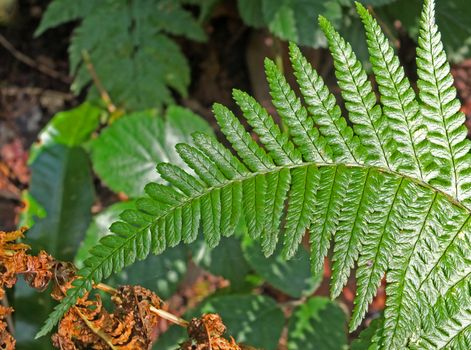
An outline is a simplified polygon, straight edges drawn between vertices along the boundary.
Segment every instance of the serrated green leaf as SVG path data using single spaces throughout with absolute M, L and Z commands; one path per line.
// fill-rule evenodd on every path
M 40 24 L 35 32 L 35 36 L 38 36 L 48 29 L 55 27 L 63 23 L 78 19 L 89 14 L 93 9 L 93 3 L 87 0 L 79 0 L 72 2 L 65 0 L 54 0 L 48 7 L 41 20 Z
M 353 130 L 348 126 L 346 121 L 341 115 L 340 107 L 336 103 L 335 97 L 330 93 L 323 80 L 312 67 L 295 44 L 290 43 L 290 59 L 305 102 L 307 104 L 310 115 L 332 148 L 333 153 L 332 156 L 334 160 L 358 163 L 361 158 L 361 154 L 360 145 L 358 137 L 354 135 Z M 314 133 L 316 131 L 308 131 Z
M 364 24 L 367 38 L 368 50 L 370 54 L 370 60 L 381 97 L 383 108 L 383 113 L 387 120 L 392 136 L 389 140 L 394 149 L 390 154 L 390 164 L 394 169 L 421 179 L 425 179 L 428 164 L 426 154 L 430 147 L 427 137 L 427 129 L 422 118 L 416 96 L 399 62 L 399 58 L 395 54 L 386 37 L 382 32 L 380 26 L 367 10 L 361 5 L 357 3 L 357 10 Z
M 265 70 L 269 84 L 273 103 L 282 119 L 287 126 L 295 145 L 301 150 L 301 154 L 304 160 L 313 162 L 318 161 L 327 162 L 331 162 L 331 150 L 317 130 L 314 126 L 313 120 L 307 114 L 307 110 L 303 107 L 299 98 L 297 98 L 293 90 L 292 90 L 281 72 L 273 61 L 265 59 Z
M 264 27 L 266 25 L 264 21 L 262 9 L 262 5 L 264 0 L 238 0 L 238 10 L 241 17 L 245 23 L 253 27 L 258 28 Z
M 428 126 L 427 138 L 433 146 L 430 150 L 435 162 L 430 167 L 430 183 L 466 204 L 471 202 L 471 177 L 469 165 L 471 160 L 470 150 L 471 143 L 467 138 L 467 129 L 464 123 L 466 119 L 464 115 L 460 110 L 460 102 L 456 96 L 456 91 L 441 39 L 441 35 L 435 22 L 434 0 L 426 0 L 422 14 L 419 39 L 419 44 L 417 48 L 417 66 L 419 94 L 421 101 L 421 111 Z M 436 166 L 440 168 L 436 171 Z
M 203 41 L 206 37 L 204 32 L 189 11 L 185 10 L 179 1 L 160 0 L 144 1 L 109 0 L 90 5 L 89 1 L 82 1 L 71 3 L 60 0 L 56 0 L 51 3 L 36 33 L 38 35 L 47 29 L 71 20 L 82 20 L 72 36 L 69 52 L 71 73 L 75 78 L 71 88 L 77 94 L 92 82 L 92 77 L 87 67 L 90 62 L 83 62 L 84 50 L 88 53 L 95 72 L 114 103 L 129 110 L 152 108 L 172 103 L 172 89 L 185 97 L 190 80 L 189 64 L 178 46 L 167 34 L 182 35 L 194 40 Z M 91 87 L 88 98 L 94 99 L 99 97 L 96 87 Z
M 335 72 L 342 95 L 345 101 L 345 107 L 349 113 L 349 119 L 354 125 L 353 129 L 358 136 L 367 153 L 367 157 L 364 161 L 370 164 L 377 164 L 390 169 L 389 159 L 390 155 L 386 146 L 390 135 L 387 128 L 387 122 L 382 113 L 381 106 L 376 103 L 376 97 L 372 89 L 372 86 L 361 64 L 358 60 L 350 44 L 345 41 L 326 18 L 320 16 L 319 21 L 320 25 L 326 36 L 334 60 Z

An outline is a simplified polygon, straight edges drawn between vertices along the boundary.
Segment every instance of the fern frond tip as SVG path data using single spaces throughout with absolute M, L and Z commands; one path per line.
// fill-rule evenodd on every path
M 372 16 L 370 12 L 364 5 L 359 2 L 355 2 L 356 10 L 359 16 L 362 20 L 363 22 Z
M 323 15 L 319 15 L 318 18 L 318 22 L 320 27 L 324 33 L 330 32 L 333 28 L 333 26 L 331 22 L 325 17 Z

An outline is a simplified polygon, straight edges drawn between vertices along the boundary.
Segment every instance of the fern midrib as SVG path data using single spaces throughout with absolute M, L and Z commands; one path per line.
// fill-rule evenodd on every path
M 313 90 L 315 91 L 317 97 L 321 102 L 321 104 L 324 109 L 326 113 L 330 118 L 332 122 L 332 124 L 335 128 L 338 134 L 341 138 L 343 142 L 346 146 L 350 154 L 350 155 L 356 163 L 360 164 L 360 163 L 356 157 L 352 148 L 351 147 L 350 142 L 348 142 L 345 138 L 343 134 L 338 127 L 337 122 L 339 120 L 334 120 L 334 119 L 331 114 L 331 110 L 326 105 L 326 100 L 328 99 L 323 99 L 319 94 L 319 93 L 318 89 L 314 88 Z M 307 72 L 304 65 L 302 63 L 301 65 L 302 69 L 305 77 L 307 77 L 312 86 L 315 86 L 315 82 L 311 81 L 312 75 Z
M 343 165 L 348 168 L 367 168 L 368 171 L 375 170 L 379 172 L 395 175 L 401 177 L 401 183 L 405 178 L 414 183 L 446 196 L 453 204 L 467 211 L 468 218 L 458 232 L 460 232 L 470 217 L 470 210 L 442 191 L 433 187 L 430 185 L 421 181 L 421 180 L 380 167 L 376 166 L 368 166 L 356 164 L 338 164 L 324 163 L 306 162 L 299 164 L 292 164 L 281 166 L 275 166 L 264 171 L 252 172 L 247 176 L 235 178 L 217 186 L 208 187 L 197 195 L 189 197 L 184 201 L 178 205 L 167 208 L 167 211 L 163 214 L 158 216 L 151 222 L 132 235 L 125 239 L 120 245 L 116 247 L 105 257 L 101 257 L 98 264 L 84 267 L 89 271 L 82 279 L 82 283 L 78 286 L 73 287 L 74 291 L 72 295 L 74 300 L 76 300 L 81 289 L 86 289 L 87 281 L 93 280 L 94 274 L 113 256 L 120 251 L 127 245 L 134 240 L 136 236 L 147 230 L 159 220 L 174 212 L 178 208 L 180 208 L 192 202 L 200 199 L 212 191 L 229 185 L 236 182 L 242 182 L 254 177 L 261 175 L 265 175 L 274 172 L 278 172 L 283 169 L 292 169 L 302 167 L 315 166 L 319 167 L 328 166 L 336 166 Z M 433 268 L 427 276 L 432 272 Z M 453 239 L 456 239 L 457 234 Z M 447 252 L 445 251 L 442 256 Z
M 409 270 L 410 266 L 410 262 L 416 250 L 417 245 L 425 229 L 427 221 L 437 200 L 437 192 L 435 192 L 429 208 L 426 215 L 422 225 L 421 224 L 421 229 L 416 239 L 409 255 L 407 259 L 406 266 L 402 276 L 404 276 L 401 280 L 400 285 L 398 289 L 400 293 L 398 297 L 400 301 L 399 307 L 397 311 L 394 324 L 394 328 L 392 332 L 391 338 L 394 339 L 396 334 L 399 321 L 401 317 L 401 313 L 403 305 L 403 298 L 404 290 L 407 274 Z
M 451 160 L 453 169 L 453 178 L 452 180 L 454 188 L 454 193 L 457 197 L 459 192 L 457 179 L 458 177 L 456 171 L 455 159 L 454 154 L 452 149 L 447 127 L 446 127 L 444 114 L 443 107 L 441 90 L 437 84 L 438 78 L 436 74 L 435 63 L 435 59 L 433 54 L 432 35 L 432 30 L 435 25 L 435 21 L 432 20 L 427 21 L 429 38 L 428 38 L 430 57 L 431 55 L 432 72 L 434 79 L 433 84 L 436 89 L 440 103 L 439 102 L 439 107 L 441 119 L 442 126 L 445 133 L 446 139 L 446 146 L 450 155 Z M 429 14 L 428 14 L 429 19 L 435 17 Z M 444 63 L 447 64 L 447 62 Z
M 442 259 L 448 252 L 448 251 L 463 230 L 466 225 L 471 218 L 471 214 L 468 210 L 467 217 L 463 223 L 457 231 L 453 238 L 454 239 L 451 239 L 446 248 L 445 248 L 440 256 L 433 265 L 428 272 L 426 276 L 421 282 L 417 290 L 420 291 L 423 285 L 428 279 L 431 274 L 435 269 L 438 265 Z
M 380 146 L 382 154 L 382 157 L 386 163 L 389 170 L 392 170 L 388 160 L 384 148 L 383 144 L 380 139 L 375 124 L 372 119 L 371 110 L 366 106 L 363 98 L 360 98 L 363 108 L 367 111 L 367 115 L 370 122 L 369 123 L 373 130 L 378 143 Z M 359 96 L 363 96 L 359 90 L 359 85 L 354 74 L 353 73 L 352 68 L 348 61 L 348 58 L 340 42 L 336 40 L 337 46 L 342 54 L 345 63 L 350 75 L 352 78 L 356 91 Z M 333 37 L 335 38 L 335 34 Z
M 337 166 L 342 165 L 348 168 L 365 168 L 369 171 L 376 170 L 381 173 L 391 174 L 402 178 L 402 180 L 407 179 L 420 186 L 427 188 L 444 196 L 453 204 L 468 212 L 468 218 L 462 226 L 459 231 L 460 232 L 469 218 L 470 210 L 448 194 L 416 178 L 381 167 L 377 166 L 372 166 L 358 164 L 342 163 L 332 164 L 334 163 L 303 162 L 305 163 L 294 164 L 290 164 L 279 166 L 274 166 L 263 171 L 250 172 L 247 176 L 242 176 L 234 178 L 215 186 L 206 187 L 205 190 L 194 196 L 187 197 L 187 199 L 179 204 L 171 207 L 168 207 L 165 213 L 156 217 L 152 222 L 142 228 L 134 234 L 125 239 L 122 244 L 112 250 L 112 251 L 106 258 L 102 258 L 99 264 L 89 269 L 90 273 L 86 274 L 91 277 L 109 258 L 118 252 L 139 234 L 148 229 L 159 220 L 169 215 L 177 209 L 183 207 L 188 204 L 201 198 L 214 190 L 230 185 L 236 182 L 243 182 L 257 176 L 281 171 L 283 169 L 291 169 L 312 166 L 320 167 Z

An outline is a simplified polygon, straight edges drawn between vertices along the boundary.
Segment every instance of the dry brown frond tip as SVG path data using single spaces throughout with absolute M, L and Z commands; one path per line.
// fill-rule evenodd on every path
M 188 325 L 188 333 L 189 339 L 180 345 L 180 350 L 243 350 L 235 341 L 231 336 L 230 339 L 223 338 L 226 328 L 222 321 L 221 317 L 217 314 L 206 314 L 199 318 L 193 318 Z
M 151 349 L 157 322 L 159 317 L 149 311 L 151 305 L 157 308 L 161 308 L 161 299 L 152 292 L 140 286 L 121 286 L 111 298 L 114 305 L 114 312 L 110 313 L 104 307 L 100 297 L 96 295 L 94 299 L 89 298 L 89 293 L 79 300 L 75 307 L 71 308 L 60 322 L 58 332 L 52 338 L 54 346 L 63 350 L 92 349 L 146 350 Z

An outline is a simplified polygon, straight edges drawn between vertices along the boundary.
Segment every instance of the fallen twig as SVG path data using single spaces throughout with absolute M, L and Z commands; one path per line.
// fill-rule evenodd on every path
M 27 65 L 52 78 L 59 80 L 64 83 L 69 85 L 72 81 L 70 77 L 66 76 L 43 64 L 37 62 L 32 58 L 17 50 L 4 36 L 0 34 L 0 45 L 2 46 L 9 52 L 19 61 Z

